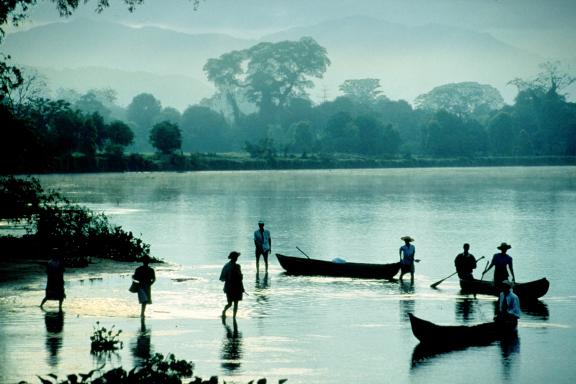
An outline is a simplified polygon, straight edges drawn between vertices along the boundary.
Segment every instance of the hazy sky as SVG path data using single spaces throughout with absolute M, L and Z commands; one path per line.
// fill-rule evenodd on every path
M 148 0 L 131 15 L 121 1 L 112 1 L 113 5 L 102 14 L 98 16 L 93 13 L 94 1 L 82 7 L 74 17 L 95 17 L 123 22 L 134 25 L 153 25 L 193 32 L 221 31 L 245 37 L 258 37 L 264 34 L 294 26 L 309 25 L 325 20 L 353 15 L 368 15 L 389 21 L 410 25 L 437 23 L 468 28 L 486 32 L 526 50 L 559 57 L 576 57 L 576 0 L 570 0 L 203 0 L 198 10 L 194 11 L 189 0 L 166 0 L 158 1 Z M 54 20 L 58 17 L 50 3 L 40 5 L 34 10 L 32 21 L 41 23 Z

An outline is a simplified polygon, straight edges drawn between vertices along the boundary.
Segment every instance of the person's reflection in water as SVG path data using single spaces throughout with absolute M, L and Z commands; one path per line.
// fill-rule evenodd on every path
M 407 282 L 399 281 L 400 293 L 400 297 L 399 304 L 400 302 L 401 320 L 409 320 L 408 313 L 413 313 L 415 309 L 414 292 L 415 294 L 414 283 L 412 282 Z
M 151 332 L 149 328 L 146 329 L 145 318 L 141 318 L 141 325 L 135 341 L 132 346 L 131 350 L 133 355 L 136 366 L 141 366 L 143 362 L 151 356 Z
M 474 309 L 476 301 L 475 297 L 474 299 L 467 297 L 456 301 L 455 309 L 455 313 L 457 318 L 461 316 L 462 320 L 466 321 L 470 321 L 473 317 Z
M 517 331 L 515 331 L 501 340 L 500 343 L 502 362 L 503 371 L 502 373 L 504 381 L 508 382 L 514 375 L 512 371 L 515 366 L 517 366 L 517 356 L 520 350 L 520 342 Z
M 267 271 L 261 278 L 259 273 L 256 274 L 255 287 L 255 291 L 254 291 L 256 302 L 255 313 L 256 317 L 260 318 L 268 316 L 267 308 L 269 307 L 269 298 L 267 292 L 270 286 L 270 282 Z
M 59 311 L 57 312 L 50 312 L 46 311 L 44 317 L 46 329 L 46 346 L 48 353 L 48 364 L 52 367 L 57 366 L 59 361 L 58 354 L 62 346 L 62 335 L 64 320 L 64 312 Z
M 234 318 L 232 328 L 228 325 L 225 318 L 222 318 L 222 324 L 224 325 L 226 333 L 223 341 L 221 357 L 222 362 L 221 363 L 222 368 L 228 373 L 233 372 L 240 368 L 242 355 L 242 335 L 238 330 L 237 322 Z

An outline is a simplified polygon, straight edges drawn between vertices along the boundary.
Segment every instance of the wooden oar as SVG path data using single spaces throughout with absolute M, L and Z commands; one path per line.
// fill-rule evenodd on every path
M 454 272 L 448 276 L 430 285 L 431 288 L 435 288 L 444 281 L 453 276 L 457 274 L 457 272 Z M 485 258 L 484 256 L 483 256 L 476 260 L 476 262 L 477 262 Z
M 297 246 L 295 247 L 302 253 L 309 259 L 311 258 L 303 251 Z

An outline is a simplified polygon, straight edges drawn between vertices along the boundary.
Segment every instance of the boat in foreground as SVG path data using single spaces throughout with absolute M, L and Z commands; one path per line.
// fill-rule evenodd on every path
M 535 300 L 545 295 L 549 288 L 550 282 L 545 278 L 524 283 L 518 283 L 514 284 L 513 289 L 514 293 L 518 296 L 521 301 Z M 488 295 L 499 296 L 500 290 L 492 281 L 486 281 L 473 279 L 471 280 L 465 280 L 461 279 L 460 282 L 462 293 L 469 294 L 484 294 Z
M 399 271 L 400 267 L 400 263 L 382 264 L 359 263 L 349 262 L 335 262 L 276 254 L 279 262 L 282 267 L 288 274 L 299 275 L 315 275 L 341 277 L 376 279 L 384 279 L 391 280 Z
M 488 345 L 495 341 L 503 339 L 516 333 L 516 325 L 500 322 L 491 322 L 474 325 L 438 325 L 417 317 L 409 312 L 410 321 L 413 334 L 422 344 L 439 349 L 471 346 Z

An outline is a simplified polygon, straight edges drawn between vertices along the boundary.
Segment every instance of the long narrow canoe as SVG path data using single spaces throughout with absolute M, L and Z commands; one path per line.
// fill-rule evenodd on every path
M 513 287 L 513 291 L 519 298 L 521 302 L 535 300 L 545 295 L 549 288 L 550 282 L 545 278 L 524 283 L 516 283 Z M 483 294 L 497 296 L 499 295 L 499 288 L 491 281 L 475 280 L 477 279 L 469 280 L 465 280 L 461 279 L 460 282 L 461 292 L 467 294 Z
M 383 264 L 375 264 L 346 262 L 340 263 L 336 262 L 305 258 L 276 254 L 279 262 L 282 267 L 288 274 L 299 275 L 315 275 L 341 277 L 363 278 L 372 279 L 392 279 L 399 271 L 400 267 L 399 263 Z
M 480 345 L 487 345 L 497 340 L 500 340 L 516 331 L 516 325 L 495 322 L 491 322 L 468 326 L 464 325 L 438 325 L 417 317 L 409 312 L 410 321 L 413 334 L 421 343 L 439 349 L 443 348 L 460 347 Z

